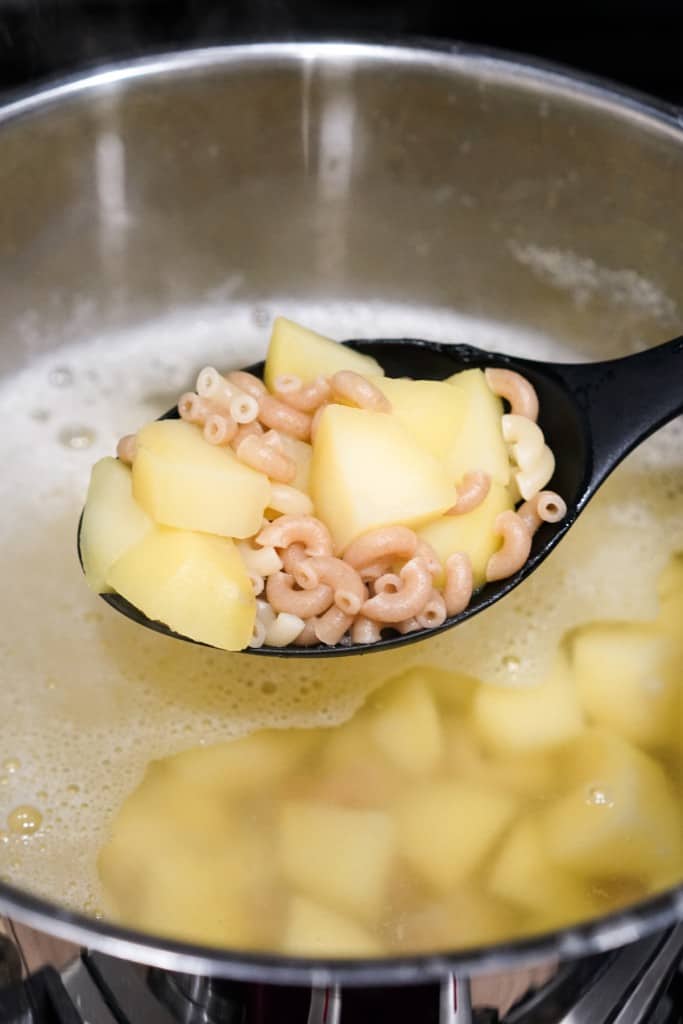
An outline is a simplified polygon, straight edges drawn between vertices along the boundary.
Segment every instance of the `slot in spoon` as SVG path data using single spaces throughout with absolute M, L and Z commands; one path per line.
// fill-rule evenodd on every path
M 556 458 L 556 470 L 549 485 L 567 502 L 567 515 L 557 524 L 543 523 L 534 536 L 530 556 L 519 572 L 508 578 L 487 584 L 473 594 L 469 607 L 434 629 L 424 629 L 402 635 L 395 632 L 370 645 L 342 644 L 335 646 L 246 648 L 243 653 L 260 656 L 310 658 L 366 654 L 414 642 L 457 625 L 495 603 L 524 581 L 543 561 L 572 526 L 602 483 L 630 451 L 654 432 L 683 412 L 683 336 L 632 356 L 604 362 L 561 364 L 537 361 L 484 351 L 467 345 L 453 345 L 407 338 L 345 341 L 347 346 L 377 359 L 388 376 L 442 380 L 463 369 L 497 367 L 514 370 L 525 376 L 536 388 L 540 405 L 539 424 Z M 141 625 L 173 637 L 196 643 L 147 616 L 117 593 L 99 595 L 116 610 Z M 246 369 L 261 377 L 265 365 L 261 362 Z M 178 418 L 176 407 L 159 418 Z M 82 516 L 78 528 L 78 552 L 81 559 L 80 540 Z

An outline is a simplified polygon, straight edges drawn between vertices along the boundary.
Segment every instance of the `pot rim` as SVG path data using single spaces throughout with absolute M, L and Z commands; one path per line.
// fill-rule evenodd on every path
M 683 884 L 623 909 L 587 922 L 527 938 L 445 952 L 362 959 L 299 957 L 207 947 L 144 933 L 75 912 L 14 886 L 0 881 L 0 907 L 13 918 L 52 935 L 115 956 L 174 971 L 278 984 L 347 985 L 409 984 L 442 979 L 452 973 L 469 974 L 497 971 L 552 958 L 569 959 L 601 952 L 627 944 L 683 918 Z M 536 58 L 501 50 L 416 37 L 401 40 L 349 37 L 342 39 L 257 40 L 164 52 L 114 63 L 5 95 L 0 106 L 0 127 L 61 102 L 144 78 L 226 65 L 233 60 L 256 61 L 269 57 L 322 59 L 364 57 L 395 63 L 421 63 L 452 70 L 477 69 L 481 77 L 551 88 L 557 93 L 580 94 L 584 100 L 622 114 L 627 111 L 643 120 L 671 130 L 676 141 L 683 144 L 683 109 L 611 81 Z

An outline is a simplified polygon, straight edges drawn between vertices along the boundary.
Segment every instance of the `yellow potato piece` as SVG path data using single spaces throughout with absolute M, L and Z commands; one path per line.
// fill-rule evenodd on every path
M 466 403 L 460 430 L 446 458 L 449 469 L 457 484 L 465 473 L 476 470 L 487 472 L 494 481 L 503 485 L 509 484 L 511 473 L 509 456 L 502 432 L 503 403 L 490 391 L 482 369 L 470 369 L 458 373 L 447 379 L 448 383 L 456 386 L 465 395 Z
M 340 370 L 351 370 L 366 376 L 383 375 L 382 367 L 374 360 L 283 317 L 277 317 L 274 323 L 264 370 L 264 380 L 268 388 L 272 391 L 276 377 L 287 375 L 297 376 L 306 384 L 321 376 L 329 376 Z
M 572 658 L 579 699 L 589 721 L 608 727 L 636 744 L 647 747 L 655 747 L 681 739 L 681 708 L 683 677 L 683 657 L 676 666 L 673 640 L 651 625 L 613 623 L 584 627 L 575 634 L 572 644 Z
M 373 714 L 370 725 L 370 734 L 373 741 L 393 765 L 401 769 L 408 775 L 418 777 L 428 775 L 434 771 L 442 754 L 442 734 L 439 716 L 434 699 L 426 684 L 411 674 L 407 678 L 394 681 L 385 685 L 372 701 Z
M 496 942 L 514 935 L 519 929 L 519 912 L 475 888 L 470 882 L 461 890 L 456 890 L 446 898 L 435 902 L 424 903 L 418 908 L 408 910 L 400 915 L 400 926 L 390 938 L 392 948 L 403 953 L 451 950 Z
M 282 952 L 295 956 L 346 957 L 375 956 L 381 955 L 382 950 L 378 940 L 355 922 L 318 903 L 304 897 L 295 895 L 291 900 L 282 945 Z
M 246 795 L 261 791 L 280 783 L 311 750 L 319 739 L 316 730 L 285 729 L 259 731 L 238 739 L 204 748 L 197 748 L 176 755 L 167 761 L 168 770 L 185 784 L 197 785 L 229 795 Z
M 507 754 L 536 751 L 556 747 L 576 737 L 583 727 L 583 719 L 577 697 L 572 674 L 566 656 L 559 653 L 548 677 L 542 684 L 533 686 L 510 686 L 482 685 L 475 696 L 473 704 L 473 722 L 487 750 L 500 754 Z
M 115 821 L 113 835 L 99 857 L 99 867 L 105 892 L 113 913 L 134 926 L 173 937 L 220 945 L 249 946 L 256 940 L 259 924 L 251 910 L 259 892 L 271 883 L 267 843 L 240 832 L 239 817 L 214 795 L 175 780 L 162 765 L 154 765 L 143 783 L 125 803 Z
M 230 448 L 213 446 L 205 441 L 200 430 L 196 426 L 180 420 L 163 420 L 148 424 L 137 433 L 137 448 L 132 474 L 134 497 L 150 516 L 161 525 L 243 539 L 258 533 L 270 496 L 270 483 L 267 477 L 241 463 Z
M 501 512 L 515 507 L 508 486 L 493 482 L 487 496 L 481 504 L 470 512 L 455 516 L 442 516 L 418 530 L 419 535 L 432 546 L 444 566 L 449 556 L 456 552 L 465 552 L 469 557 L 472 567 L 475 586 L 481 586 L 486 580 L 486 568 L 489 558 L 501 546 L 502 538 L 494 533 L 495 520 Z M 441 585 L 444 576 L 436 581 Z
M 683 872 L 683 834 L 680 811 L 669 783 L 661 767 L 648 756 L 617 735 L 598 729 L 589 732 L 569 749 L 567 774 L 572 780 L 572 789 L 541 816 L 541 835 L 549 857 L 556 863 L 584 876 L 631 876 L 640 880 L 664 877 L 680 877 Z
M 469 718 L 448 714 L 443 719 L 444 747 L 444 771 L 449 777 L 472 781 L 480 786 L 523 798 L 547 798 L 557 789 L 558 775 L 557 757 L 552 753 L 544 750 L 493 756 L 485 752 Z
M 457 466 L 451 465 L 451 455 L 456 438 L 460 432 L 467 405 L 467 397 L 463 390 L 444 381 L 412 380 L 383 377 L 371 379 L 373 384 L 380 389 L 391 403 L 393 415 L 400 421 L 417 443 L 443 462 L 451 478 L 455 483 Z
M 533 819 L 526 819 L 519 823 L 505 839 L 490 871 L 488 886 L 490 893 L 507 902 L 536 913 L 551 910 L 555 920 L 568 923 L 589 917 L 597 912 L 596 902 L 589 893 L 587 884 L 549 860 L 541 842 L 537 825 Z
M 481 863 L 515 813 L 516 802 L 507 796 L 463 782 L 438 780 L 415 788 L 398 804 L 397 813 L 399 851 L 420 878 L 438 892 L 446 892 L 472 874 Z
M 109 569 L 126 550 L 141 540 L 153 526 L 153 522 L 132 496 L 131 470 L 123 463 L 111 456 L 98 461 L 93 467 L 81 526 L 80 547 L 86 579 L 91 588 L 98 594 L 110 589 L 105 581 Z
M 320 802 L 299 800 L 286 802 L 282 806 L 280 820 L 280 854 L 282 870 L 290 885 L 314 899 L 323 901 L 341 913 L 368 921 L 376 918 L 384 902 L 386 883 L 395 845 L 393 825 L 388 815 L 379 811 L 335 807 Z
M 256 606 L 252 585 L 232 540 L 192 532 L 156 527 L 121 557 L 109 570 L 106 583 L 151 619 L 165 623 L 172 630 L 197 641 L 227 650 L 240 650 L 247 646 L 252 636 L 256 613 Z
M 374 528 L 398 523 L 414 527 L 439 516 L 455 502 L 456 492 L 443 467 L 433 455 L 419 446 L 396 418 L 391 415 L 331 404 L 323 413 L 313 447 L 310 488 L 317 514 L 326 523 L 339 550 L 343 550 L 353 539 Z

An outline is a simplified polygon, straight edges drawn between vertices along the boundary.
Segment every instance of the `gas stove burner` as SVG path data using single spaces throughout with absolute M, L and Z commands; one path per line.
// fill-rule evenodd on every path
M 330 988 L 310 989 L 254 984 L 194 976 L 147 968 L 98 953 L 83 952 L 61 973 L 46 967 L 22 983 L 15 981 L 21 963 L 11 942 L 3 939 L 0 948 L 0 1021 L 6 1024 L 238 1024 L 376 1024 L 381 1022 L 420 1024 L 681 1024 L 683 1020 L 683 923 L 671 930 L 651 936 L 616 951 L 561 965 L 549 982 L 520 1000 L 502 1018 L 494 1008 L 472 1007 L 468 979 L 450 977 L 441 984 L 395 988 Z

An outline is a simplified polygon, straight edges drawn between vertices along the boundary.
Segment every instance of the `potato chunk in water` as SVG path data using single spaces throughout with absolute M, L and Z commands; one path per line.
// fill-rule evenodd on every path
M 613 733 L 597 730 L 588 733 L 571 748 L 567 760 L 573 783 L 571 790 L 543 814 L 541 821 L 541 833 L 546 850 L 553 861 L 583 876 L 620 876 L 643 878 L 653 881 L 673 881 L 681 871 L 683 835 L 680 811 L 670 784 L 660 766 L 647 755 Z

